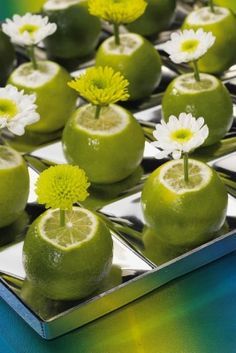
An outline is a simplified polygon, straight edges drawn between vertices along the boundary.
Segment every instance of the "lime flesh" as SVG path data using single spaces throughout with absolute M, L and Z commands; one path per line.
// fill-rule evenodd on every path
M 49 61 L 38 62 L 38 70 L 34 70 L 31 63 L 22 64 L 12 73 L 8 82 L 29 94 L 35 93 L 37 97 L 36 102 L 40 119 L 38 122 L 27 127 L 27 130 L 38 133 L 50 133 L 55 131 L 61 129 L 74 111 L 77 97 L 76 93 L 67 86 L 68 81 L 71 79 L 69 73 L 57 64 Z
M 196 30 L 200 28 L 207 32 L 211 32 L 217 38 L 214 44 L 208 51 L 199 61 L 199 68 L 201 72 L 216 73 L 221 73 L 227 69 L 236 62 L 236 55 L 235 51 L 236 43 L 236 19 L 232 12 L 225 8 L 215 7 L 215 14 L 212 13 L 209 7 L 204 7 L 190 13 L 185 20 L 183 25 L 183 29 L 191 29 Z
M 225 86 L 216 77 L 206 74 L 201 74 L 201 81 L 197 83 L 192 74 L 185 74 L 187 75 L 182 75 L 172 81 L 169 85 L 163 97 L 162 106 L 163 117 L 165 121 L 168 121 L 170 115 L 180 116 L 178 115 L 183 112 L 190 113 L 197 118 L 202 116 L 209 128 L 209 135 L 204 144 L 204 146 L 211 145 L 221 140 L 229 130 L 233 121 L 233 105 L 231 97 Z
M 145 219 L 148 225 L 156 230 L 157 237 L 162 241 L 177 246 L 189 246 L 198 245 L 205 242 L 213 237 L 215 232 L 219 231 L 224 223 L 226 215 L 227 205 L 227 191 L 215 171 L 203 163 L 189 159 L 189 184 L 184 183 L 183 160 L 171 161 L 166 163 L 153 172 L 145 184 L 142 194 L 142 205 Z
M 142 160 L 144 148 L 144 135 L 141 127 L 132 115 L 127 111 L 117 105 L 102 108 L 101 114 L 99 119 L 95 120 L 95 107 L 87 105 L 78 109 L 65 127 L 63 135 L 63 145 L 65 154 L 69 162 L 76 164 L 85 170 L 90 181 L 94 183 L 103 184 L 115 183 L 126 178 L 134 172 L 140 164 Z
M 155 88 L 159 84 L 161 77 L 161 60 L 159 55 L 151 43 L 139 35 L 131 33 L 120 35 L 121 44 L 118 47 L 115 43 L 113 36 L 103 42 L 99 48 L 96 57 L 96 66 L 110 66 L 116 71 L 120 71 L 123 75 L 130 83 L 128 88 L 130 96 L 130 100 L 135 100 L 144 98 L 150 95 Z
M 27 202 L 29 191 L 29 179 L 28 170 L 25 162 L 19 153 L 10 148 L 6 146 L 0 146 L 0 213 L 0 228 L 10 225 L 21 215 L 25 208 Z
M 74 207 L 72 211 L 66 211 L 66 223 L 65 227 L 60 227 L 59 214 L 59 210 L 49 210 L 44 213 L 30 226 L 24 243 L 23 256 L 24 265 L 28 280 L 43 293 L 46 297 L 56 300 L 74 300 L 83 298 L 88 296 L 96 290 L 110 271 L 112 260 L 112 250 L 113 246 L 111 236 L 109 231 L 103 222 L 93 213 L 85 209 Z

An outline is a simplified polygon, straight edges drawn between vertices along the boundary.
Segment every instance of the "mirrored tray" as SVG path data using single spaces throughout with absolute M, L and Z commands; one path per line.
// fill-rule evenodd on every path
M 25 275 L 22 263 L 22 249 L 24 237 L 28 226 L 45 209 L 37 204 L 34 189 L 34 184 L 38 174 L 51 165 L 66 163 L 64 156 L 60 139 L 61 130 L 49 136 L 39 136 L 33 135 L 20 138 L 14 138 L 7 132 L 3 137 L 5 141 L 21 151 L 29 166 L 30 178 L 31 183 L 29 200 L 24 214 L 14 225 L 0 230 L 0 296 L 40 335 L 46 339 L 51 339 L 68 332 L 96 319 L 142 296 L 176 278 L 217 259 L 236 249 L 236 152 L 236 120 L 227 135 L 221 142 L 211 147 L 199 150 L 193 157 L 207 162 L 218 171 L 229 192 L 229 205 L 227 215 L 227 224 L 214 239 L 193 249 L 187 248 L 168 248 L 155 240 L 155 234 L 145 227 L 140 204 L 140 193 L 145 181 L 152 171 L 166 161 L 155 160 L 155 149 L 150 143 L 153 138 L 152 133 L 156 123 L 161 120 L 161 102 L 164 91 L 168 84 L 177 74 L 189 70 L 185 65 L 173 65 L 162 52 L 163 70 L 162 81 L 152 96 L 142 101 L 133 103 L 126 103 L 125 107 L 131 110 L 143 128 L 146 138 L 145 152 L 142 164 L 130 177 L 119 183 L 104 186 L 92 185 L 90 189 L 90 198 L 82 205 L 96 211 L 104 220 L 112 231 L 114 247 L 113 266 L 111 272 L 98 291 L 89 298 L 78 302 L 57 302 L 46 299 L 39 292 L 35 291 L 25 279 Z M 160 43 L 168 39 L 172 30 L 180 27 L 184 17 L 190 10 L 189 0 L 185 5 L 178 8 L 176 19 L 169 31 L 163 32 L 153 43 L 158 50 Z M 220 77 L 228 86 L 235 103 L 236 68 L 232 67 Z M 81 64 L 80 69 L 72 72 L 72 76 L 78 75 L 85 68 L 94 64 L 94 60 Z M 18 64 L 26 59 L 25 54 L 19 48 Z M 109 35 L 110 28 L 106 28 L 101 39 Z M 44 58 L 45 54 L 43 48 L 38 51 L 39 56 Z M 236 106 L 233 113 L 236 117 Z

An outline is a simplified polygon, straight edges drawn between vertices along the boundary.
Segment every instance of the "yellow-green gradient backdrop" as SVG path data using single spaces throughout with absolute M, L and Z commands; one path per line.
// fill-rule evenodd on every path
M 26 12 L 36 12 L 40 10 L 42 5 L 45 1 L 46 0 L 0 0 L 0 20 L 2 20 L 7 17 L 11 17 L 14 13 L 23 14 Z

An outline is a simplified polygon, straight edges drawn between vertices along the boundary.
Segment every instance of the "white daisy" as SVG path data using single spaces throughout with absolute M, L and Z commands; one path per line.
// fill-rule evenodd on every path
M 179 64 L 180 63 L 186 63 L 190 62 L 195 61 L 202 57 L 215 42 L 215 36 L 213 36 L 212 32 L 204 32 L 203 29 L 198 29 L 196 32 L 192 29 L 188 30 L 184 30 L 180 32 L 176 32 L 171 34 L 171 40 L 161 45 L 161 49 L 165 51 L 170 55 L 170 59 L 175 63 Z
M 36 99 L 36 95 L 34 94 L 29 95 L 24 93 L 24 91 L 18 91 L 17 88 L 11 85 L 8 85 L 4 88 L 0 88 L 0 128 L 4 128 L 7 127 L 13 134 L 18 135 L 23 135 L 25 131 L 25 126 L 30 125 L 38 121 L 40 118 L 39 114 L 36 112 L 37 106 L 35 103 Z
M 24 46 L 31 46 L 36 45 L 43 40 L 48 36 L 52 34 L 56 31 L 57 27 L 56 23 L 49 23 L 48 17 L 43 17 L 40 15 L 35 15 L 28 13 L 23 16 L 15 15 L 14 14 L 13 19 L 6 19 L 6 23 L 2 23 L 2 29 L 4 33 L 8 35 L 13 43 Z
M 157 159 L 161 159 L 166 157 L 171 154 L 174 159 L 181 159 L 182 154 L 191 152 L 204 143 L 209 134 L 209 130 L 207 125 L 204 125 L 204 119 L 201 117 L 197 119 L 192 116 L 192 114 L 181 113 L 178 118 L 173 115 L 169 117 L 168 123 L 165 123 L 162 119 L 161 123 L 156 125 L 156 129 L 153 133 L 153 135 L 158 140 L 152 143 L 157 149 L 158 153 L 156 156 Z

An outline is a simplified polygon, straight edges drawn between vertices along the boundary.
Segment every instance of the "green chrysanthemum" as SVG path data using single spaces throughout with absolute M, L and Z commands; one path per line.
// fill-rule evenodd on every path
M 147 2 L 143 0 L 89 0 L 88 4 L 89 6 L 89 10 L 91 14 L 111 23 L 121 24 L 125 24 L 133 22 L 143 14 L 147 6 Z
M 42 172 L 37 181 L 36 186 L 36 193 L 38 197 L 38 202 L 41 204 L 45 204 L 46 208 L 50 208 L 64 210 L 71 210 L 74 203 L 85 200 L 89 195 L 87 191 L 90 184 L 86 175 L 83 169 L 81 169 L 77 166 L 65 165 L 57 165 L 49 168 Z
M 123 101 L 128 100 L 129 96 L 127 88 L 129 83 L 119 72 L 115 72 L 112 68 L 108 67 L 94 67 L 86 70 L 85 74 L 82 75 L 74 80 L 70 81 L 68 84 L 71 88 L 75 89 L 81 96 L 94 105 L 99 106 L 106 106 L 110 104 L 113 104 L 119 101 Z

